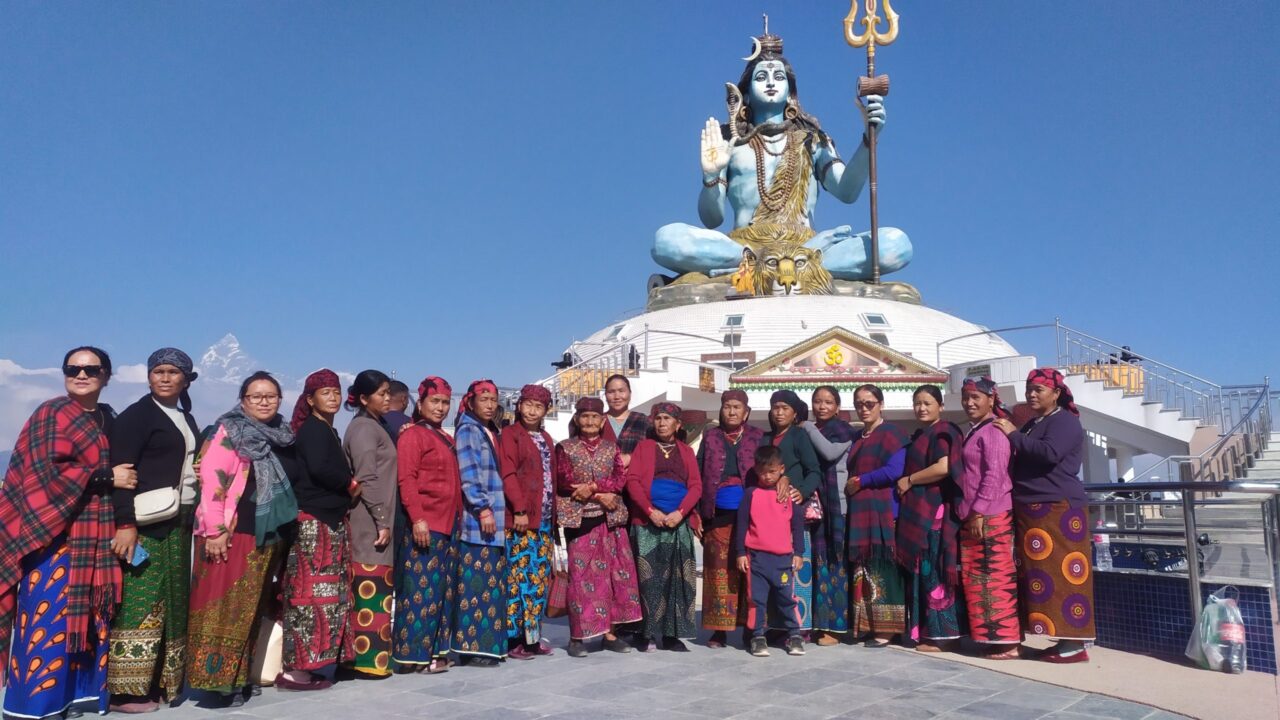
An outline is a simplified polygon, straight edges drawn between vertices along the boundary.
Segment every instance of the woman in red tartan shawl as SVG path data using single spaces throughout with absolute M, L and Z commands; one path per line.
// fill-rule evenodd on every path
M 902 477 L 896 482 L 901 504 L 896 526 L 896 558 L 908 579 L 909 615 L 909 633 L 919 651 L 934 652 L 953 649 L 962 632 L 956 604 L 958 581 L 958 544 L 959 522 L 954 509 L 960 495 L 956 479 L 962 471 L 963 434 L 955 424 L 940 418 L 943 407 L 941 390 L 935 385 L 921 385 L 913 395 L 913 409 L 917 418 L 924 426 L 915 432 L 907 449 Z
M 75 705 L 104 714 L 108 709 L 107 676 L 107 641 L 111 618 L 120 599 L 122 578 L 120 566 L 110 547 L 115 531 L 110 494 L 112 487 L 135 488 L 137 477 L 130 464 L 110 468 L 107 436 L 112 410 L 97 401 L 111 374 L 111 363 L 105 351 L 83 346 L 67 353 L 62 364 L 67 396 L 50 400 L 39 406 L 21 430 L 0 493 L 0 662 L 6 669 L 5 716 L 40 718 L 58 715 Z

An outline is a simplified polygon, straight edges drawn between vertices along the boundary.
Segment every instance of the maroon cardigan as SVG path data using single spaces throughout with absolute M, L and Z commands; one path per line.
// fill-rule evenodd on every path
M 651 439 L 645 439 L 636 446 L 625 476 L 628 503 L 633 524 L 642 525 L 650 523 L 650 512 L 654 509 L 650 497 L 650 490 L 654 477 L 656 461 L 657 443 Z M 688 491 L 678 510 L 689 521 L 691 529 L 699 529 L 702 519 L 694 510 L 698 505 L 702 492 L 702 481 L 695 453 L 686 443 L 677 442 L 677 446 L 688 475 L 686 483 Z
M 514 512 L 526 512 L 530 530 L 535 530 L 540 527 L 543 501 L 544 479 L 541 455 L 528 430 L 520 422 L 503 429 L 498 442 L 499 465 L 502 469 L 502 475 L 505 503 L 506 527 L 511 528 L 514 521 Z M 540 431 L 552 456 L 551 465 L 554 479 L 555 461 L 555 443 L 545 431 Z
M 462 493 L 458 462 L 452 440 L 442 432 L 420 423 L 405 429 L 400 435 L 396 448 L 397 454 L 399 497 L 412 523 L 425 520 L 430 531 L 452 536 L 462 505 Z

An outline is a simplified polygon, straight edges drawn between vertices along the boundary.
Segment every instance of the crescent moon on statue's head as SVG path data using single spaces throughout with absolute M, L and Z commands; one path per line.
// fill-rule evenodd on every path
M 743 58 L 744 61 L 750 62 L 758 58 L 762 50 L 761 44 L 759 39 L 755 37 L 752 37 L 753 49 L 752 53 L 747 57 Z

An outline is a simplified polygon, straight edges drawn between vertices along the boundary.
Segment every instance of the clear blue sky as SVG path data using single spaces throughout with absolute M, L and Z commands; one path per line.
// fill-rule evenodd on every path
M 0 355 L 28 367 L 53 366 L 73 343 L 101 343 L 122 362 L 141 362 L 153 348 L 171 343 L 198 353 L 230 330 L 268 368 L 297 376 L 323 364 L 348 371 L 374 366 L 416 379 L 429 370 L 459 383 L 480 375 L 513 385 L 543 376 L 566 343 L 643 304 L 653 231 L 668 221 L 696 222 L 698 132 L 707 115 L 723 116 L 723 82 L 736 79 L 765 10 L 796 69 L 801 100 L 849 155 L 862 131 L 851 101 L 864 56 L 843 44 L 841 2 L 588 2 L 545 3 L 233 2 L 6 3 L 0 27 Z M 992 327 L 1062 318 L 1070 324 L 1223 382 L 1248 382 L 1280 370 L 1277 334 L 1280 159 L 1280 12 L 1274 3 L 1040 2 L 903 2 L 901 37 L 878 57 L 893 79 L 881 157 L 881 222 L 906 228 L 916 245 L 916 262 L 891 278 L 916 284 L 928 304 Z M 850 208 L 826 196 L 818 204 L 818 224 L 866 226 L 865 199 Z

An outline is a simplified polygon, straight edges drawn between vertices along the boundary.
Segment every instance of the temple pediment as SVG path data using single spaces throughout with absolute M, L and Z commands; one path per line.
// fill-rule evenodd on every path
M 791 385 L 814 386 L 825 384 L 851 386 L 867 383 L 885 384 L 902 383 L 940 383 L 948 379 L 946 373 L 888 346 L 843 328 L 836 326 L 758 362 L 733 375 L 730 384 L 745 387 L 763 385 Z

